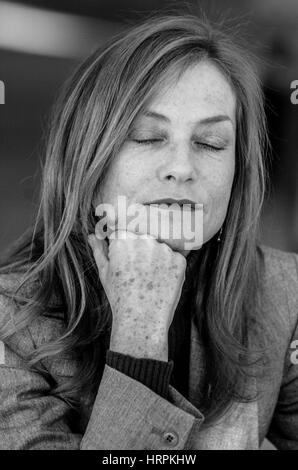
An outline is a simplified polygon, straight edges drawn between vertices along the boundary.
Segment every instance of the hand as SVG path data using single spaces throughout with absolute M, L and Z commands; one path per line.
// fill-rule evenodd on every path
M 89 242 L 92 247 L 99 274 L 100 280 L 106 292 L 112 311 L 113 319 L 110 343 L 111 350 L 137 357 L 146 357 L 159 360 L 168 361 L 168 332 L 181 295 L 182 288 L 185 278 L 186 260 L 184 256 L 174 251 L 167 245 L 158 241 L 152 235 L 143 240 L 140 235 L 126 231 L 122 232 L 126 239 L 119 239 L 120 234 L 118 230 L 116 239 L 110 239 L 109 246 L 106 240 L 99 240 L 93 235 L 89 235 Z

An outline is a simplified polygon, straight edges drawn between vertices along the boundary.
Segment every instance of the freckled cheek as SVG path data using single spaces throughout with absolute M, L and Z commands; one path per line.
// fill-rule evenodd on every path
M 152 173 L 150 160 L 144 161 L 140 165 L 140 155 L 135 155 L 130 152 L 124 151 L 117 155 L 113 162 L 112 162 L 101 188 L 101 194 L 104 201 L 116 204 L 118 195 L 123 195 L 134 201 L 136 194 L 141 190 L 139 189 L 148 186 Z
M 136 180 L 140 179 L 144 179 L 147 175 L 149 176 L 154 170 L 156 168 L 156 164 L 154 162 L 154 158 L 150 155 L 146 155 L 138 154 L 134 155 L 127 159 L 126 164 L 121 171 L 125 172 L 130 178 Z
M 106 201 L 112 202 L 116 202 L 117 196 L 120 195 L 124 195 L 128 197 L 131 189 L 132 178 L 130 176 L 122 166 L 118 165 L 113 168 L 105 182 L 104 190 L 104 194 L 106 197 Z

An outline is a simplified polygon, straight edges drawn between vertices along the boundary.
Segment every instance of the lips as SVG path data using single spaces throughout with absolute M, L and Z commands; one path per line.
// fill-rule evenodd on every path
M 179 199 L 167 198 L 163 198 L 165 199 L 154 200 L 147 203 L 145 204 L 148 205 L 153 205 L 157 206 L 161 204 L 171 205 L 173 204 L 177 204 L 181 206 L 182 206 L 185 204 L 190 205 L 191 207 L 191 209 L 195 209 L 196 202 L 192 200 L 188 199 Z

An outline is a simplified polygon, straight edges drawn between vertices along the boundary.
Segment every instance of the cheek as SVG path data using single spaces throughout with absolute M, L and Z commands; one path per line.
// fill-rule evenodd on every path
M 113 162 L 110 166 L 104 180 L 101 185 L 100 189 L 100 193 L 102 201 L 106 203 L 112 203 L 117 197 L 117 195 L 122 193 L 121 184 L 121 172 L 118 166 L 117 162 Z
M 229 199 L 233 182 L 233 177 L 234 175 L 230 173 L 221 173 L 215 183 L 215 197 L 218 199 L 222 198 L 224 200 Z
M 142 187 L 146 185 L 147 175 L 148 172 L 144 164 L 140 165 L 140 160 L 129 154 L 123 152 L 117 156 L 110 166 L 108 173 L 102 186 L 102 196 L 105 201 L 115 202 L 118 195 L 125 196 L 129 199 L 133 199 L 134 194 Z

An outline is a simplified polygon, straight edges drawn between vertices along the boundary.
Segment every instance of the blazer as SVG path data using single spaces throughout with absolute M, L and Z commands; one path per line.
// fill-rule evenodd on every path
M 66 399 L 48 394 L 53 379 L 61 384 L 74 373 L 78 364 L 76 357 L 47 357 L 43 361 L 46 373 L 33 372 L 26 367 L 25 356 L 31 349 L 62 334 L 63 326 L 60 320 L 40 316 L 27 327 L 16 333 L 0 346 L 0 449 L 66 449 L 88 450 L 145 449 L 149 450 L 210 449 L 258 449 L 266 436 L 280 449 L 298 449 L 298 352 L 298 345 L 294 341 L 298 340 L 298 255 L 260 245 L 257 250 L 262 269 L 260 288 L 261 300 L 257 314 L 266 322 L 270 351 L 263 373 L 251 379 L 248 386 L 251 391 L 260 393 L 258 400 L 250 403 L 234 403 L 228 412 L 212 426 L 204 427 L 204 417 L 199 408 L 198 399 L 202 374 L 206 358 L 195 325 L 192 320 L 189 373 L 189 394 L 186 398 L 170 384 L 168 398 L 164 399 L 140 382 L 105 364 L 97 395 L 92 397 L 87 394 L 81 397 L 83 405 L 80 415 L 74 418 L 73 411 Z M 3 294 L 0 298 L 0 315 L 13 314 L 13 304 Z M 0 283 L 7 286 L 16 281 L 18 275 L 1 275 Z

